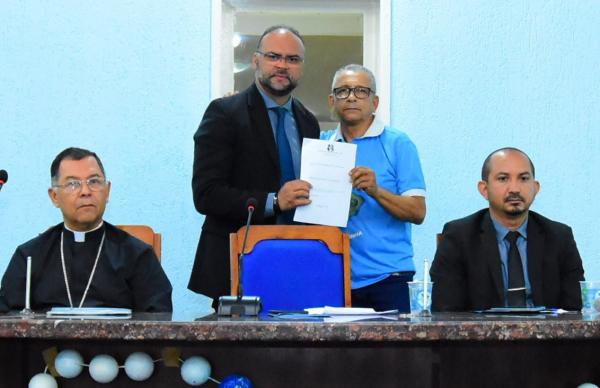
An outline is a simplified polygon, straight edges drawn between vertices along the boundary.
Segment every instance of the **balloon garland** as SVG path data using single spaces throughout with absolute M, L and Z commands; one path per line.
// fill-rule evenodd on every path
M 192 356 L 185 360 L 180 359 L 180 350 L 176 348 L 163 348 L 162 353 L 162 358 L 154 360 L 147 354 L 142 352 L 135 352 L 129 355 L 123 365 L 119 366 L 114 357 L 104 354 L 94 356 L 89 364 L 85 364 L 82 356 L 75 350 L 63 350 L 58 353 L 56 348 L 48 348 L 43 353 L 47 364 L 43 372 L 35 375 L 29 381 L 28 388 L 59 388 L 55 377 L 74 378 L 80 375 L 84 367 L 88 367 L 91 378 L 95 381 L 101 383 L 109 383 L 117 377 L 120 369 L 124 369 L 127 376 L 134 381 L 144 381 L 150 378 L 154 371 L 154 364 L 161 361 L 167 366 L 180 366 L 180 373 L 184 382 L 191 386 L 199 386 L 209 381 L 219 384 L 219 388 L 253 388 L 252 382 L 245 376 L 234 374 L 230 375 L 219 381 L 211 377 L 211 364 L 202 356 Z M 599 388 L 595 384 L 585 383 L 578 386 L 578 388 Z
M 219 381 L 211 377 L 211 366 L 206 358 L 199 356 L 192 356 L 185 360 L 181 359 L 180 349 L 169 347 L 162 349 L 162 358 L 154 359 L 146 353 L 140 352 L 131 353 L 126 359 L 124 365 L 119 365 L 115 358 L 106 354 L 95 355 L 89 363 L 85 364 L 82 355 L 75 350 L 69 349 L 59 351 L 54 347 L 45 350 L 43 354 L 46 364 L 44 371 L 33 376 L 29 381 L 28 388 L 58 388 L 56 377 L 74 378 L 80 375 L 86 366 L 90 376 L 97 383 L 111 383 L 117 376 L 121 368 L 130 379 L 136 381 L 144 381 L 150 378 L 154 372 L 155 364 L 162 361 L 166 367 L 179 367 L 182 380 L 190 386 L 199 386 L 204 384 L 209 380 L 219 385 L 220 388 L 254 388 L 249 378 L 237 374 L 230 375 Z

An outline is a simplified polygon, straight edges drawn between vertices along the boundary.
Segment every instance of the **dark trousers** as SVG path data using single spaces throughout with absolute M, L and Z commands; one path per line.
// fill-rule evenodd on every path
M 368 286 L 352 290 L 352 307 L 368 307 L 372 308 L 376 311 L 383 311 L 396 309 L 401 313 L 406 313 L 410 312 L 409 294 L 407 282 L 413 281 L 414 272 L 403 272 L 395 273 L 378 282 Z

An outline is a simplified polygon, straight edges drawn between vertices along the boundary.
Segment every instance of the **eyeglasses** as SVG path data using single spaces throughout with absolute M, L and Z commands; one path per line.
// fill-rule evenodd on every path
M 91 191 L 97 192 L 102 190 L 106 185 L 106 179 L 98 177 L 93 177 L 86 180 L 78 180 L 74 179 L 68 180 L 65 184 L 61 185 L 52 185 L 53 188 L 59 188 L 63 189 L 67 193 L 72 193 L 79 192 L 82 188 L 83 184 L 85 183 Z
M 293 65 L 297 65 L 301 64 L 304 60 L 301 56 L 295 55 L 284 56 L 280 54 L 272 52 L 266 52 L 256 51 L 256 53 L 261 55 L 269 62 L 273 63 L 277 63 L 283 59 L 287 64 Z
M 367 87 L 358 86 L 353 88 L 345 87 L 333 88 L 333 95 L 338 99 L 345 99 L 349 97 L 352 92 L 357 99 L 365 99 L 369 97 L 374 91 Z

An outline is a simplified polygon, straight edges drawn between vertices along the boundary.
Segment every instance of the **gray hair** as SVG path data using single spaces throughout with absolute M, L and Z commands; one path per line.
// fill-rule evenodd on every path
M 357 64 L 349 64 L 342 67 L 335 72 L 332 83 L 331 89 L 333 90 L 339 77 L 340 77 L 343 72 L 350 71 L 360 73 L 365 73 L 369 77 L 370 87 L 374 94 L 376 93 L 376 81 L 374 76 L 372 72 L 367 68 L 361 65 Z

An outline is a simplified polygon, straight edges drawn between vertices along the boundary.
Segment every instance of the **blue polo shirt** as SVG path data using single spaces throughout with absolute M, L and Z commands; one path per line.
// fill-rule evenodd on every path
M 365 192 L 353 188 L 350 213 L 347 227 L 342 229 L 351 237 L 351 257 L 352 289 L 360 288 L 376 283 L 396 272 L 415 271 L 411 238 L 411 223 L 397 219 L 389 213 L 374 199 Z M 363 136 L 352 140 L 357 146 L 356 166 L 369 167 L 375 172 L 378 185 L 395 194 L 406 196 L 425 196 L 425 183 L 417 150 L 414 144 L 404 132 L 386 126 L 376 118 Z M 333 141 L 344 141 L 339 125 L 337 129 L 322 133 L 321 138 Z

